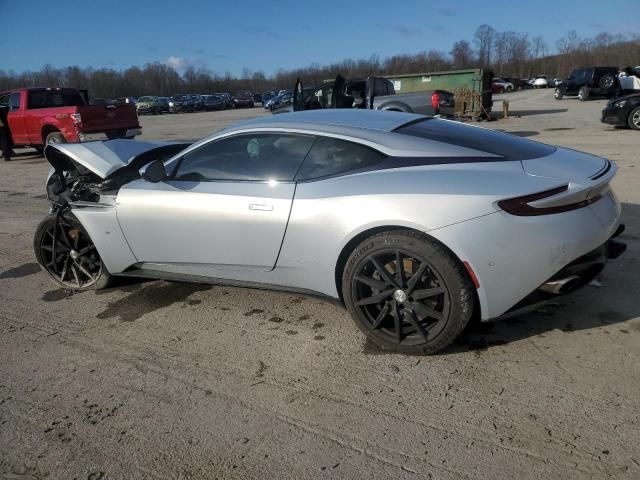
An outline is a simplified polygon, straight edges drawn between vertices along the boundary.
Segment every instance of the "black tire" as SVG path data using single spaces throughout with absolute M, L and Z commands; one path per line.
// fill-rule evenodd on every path
M 616 84 L 616 78 L 611 74 L 604 74 L 600 79 L 598 83 L 599 88 L 606 91 L 610 90 L 614 88 Z
M 513 88 L 509 86 L 506 87 L 506 92 L 512 92 L 513 90 Z
M 54 264 L 52 260 L 53 234 L 55 230 L 56 214 L 50 214 L 41 221 L 36 230 L 34 237 L 34 250 L 36 258 L 41 267 L 55 284 L 62 288 L 78 291 L 107 288 L 112 282 L 113 278 L 102 261 L 86 230 L 72 214 L 67 213 L 61 217 L 58 228 L 62 228 L 62 235 L 58 234 L 59 240 L 56 246 L 56 257 L 58 261 Z
M 627 123 L 628 123 L 629 128 L 636 130 L 640 130 L 640 106 L 638 106 L 630 112 Z
M 383 349 L 408 354 L 433 354 L 447 347 L 457 338 L 467 325 L 472 315 L 475 304 L 472 285 L 464 268 L 456 258 L 441 244 L 417 232 L 397 230 L 375 234 L 357 245 L 348 258 L 342 278 L 343 299 L 356 324 L 368 339 Z
M 588 100 L 589 96 L 589 91 L 588 87 L 584 86 L 580 88 L 578 94 L 578 98 L 580 101 L 584 101 Z
M 554 98 L 557 100 L 562 100 L 563 98 L 563 93 L 561 89 L 557 88 L 556 87 L 554 94 Z
M 58 131 L 55 131 L 48 133 L 45 139 L 45 145 L 54 144 L 60 144 L 67 143 L 66 139 L 62 133 Z

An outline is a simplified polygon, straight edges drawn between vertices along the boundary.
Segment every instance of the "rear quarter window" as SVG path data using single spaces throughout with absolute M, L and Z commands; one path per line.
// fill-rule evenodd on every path
M 296 176 L 296 181 L 305 181 L 346 174 L 380 163 L 387 157 L 383 154 L 366 146 L 348 141 L 327 137 L 317 137 L 313 145 Z
M 500 156 L 502 159 L 488 158 L 487 161 L 512 160 L 525 160 L 547 156 L 556 151 L 555 147 L 512 135 L 484 128 L 465 125 L 458 122 L 435 119 L 426 119 L 395 129 L 396 133 L 407 135 L 472 149 Z

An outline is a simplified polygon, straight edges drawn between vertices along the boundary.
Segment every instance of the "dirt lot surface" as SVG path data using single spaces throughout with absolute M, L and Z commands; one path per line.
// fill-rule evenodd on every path
M 26 150 L 9 163 L 0 162 L 0 479 L 173 479 L 250 478 L 261 479 L 352 478 L 409 479 L 640 478 L 640 133 L 608 127 L 598 122 L 603 100 L 582 103 L 572 99 L 554 102 L 551 89 L 508 94 L 514 118 L 492 122 L 486 126 L 610 157 L 621 167 L 614 185 L 625 211 L 627 254 L 607 266 L 598 286 L 589 286 L 534 314 L 478 327 L 445 354 L 426 358 L 383 354 L 367 344 L 344 310 L 315 298 L 266 291 L 164 282 L 131 283 L 99 292 L 87 292 L 69 296 L 53 286 L 35 262 L 32 246 L 33 231 L 48 209 L 43 187 L 47 167 L 43 159 Z M 142 118 L 145 139 L 187 139 L 200 137 L 236 119 L 264 113 L 258 109 Z

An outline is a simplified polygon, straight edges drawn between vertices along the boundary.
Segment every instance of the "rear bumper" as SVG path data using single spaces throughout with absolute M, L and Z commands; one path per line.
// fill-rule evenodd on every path
M 616 239 L 625 229 L 624 224 L 620 224 L 617 230 L 608 241 L 573 261 L 563 268 L 550 278 L 537 289 L 511 308 L 504 314 L 492 320 L 500 320 L 524 314 L 533 310 L 562 296 L 575 291 L 590 283 L 604 268 L 608 260 L 617 258 L 626 251 L 626 244 Z
M 482 320 L 489 320 L 503 315 L 568 265 L 604 244 L 617 232 L 622 208 L 611 190 L 599 200 L 589 206 L 558 214 L 528 217 L 513 216 L 502 211 L 427 232 L 452 250 L 461 261 L 467 261 L 478 278 L 480 286 L 477 290 Z
M 109 138 L 106 132 L 96 132 L 92 133 L 78 133 L 78 142 L 83 143 L 94 141 L 108 140 Z M 124 138 L 133 138 L 138 135 L 142 134 L 142 128 L 133 128 L 125 130 Z

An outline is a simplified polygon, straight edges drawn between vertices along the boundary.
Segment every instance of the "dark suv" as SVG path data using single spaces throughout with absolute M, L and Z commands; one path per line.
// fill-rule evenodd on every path
M 568 79 L 563 81 L 555 90 L 555 96 L 556 100 L 560 100 L 565 96 L 577 96 L 579 100 L 584 101 L 590 97 L 601 96 L 610 97 L 615 95 L 618 88 L 618 67 L 590 67 L 574 70 L 571 74 Z

